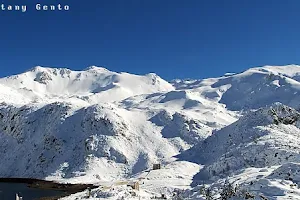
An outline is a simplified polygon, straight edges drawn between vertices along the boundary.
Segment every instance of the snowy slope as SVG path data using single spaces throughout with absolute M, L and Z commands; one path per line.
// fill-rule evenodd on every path
M 0 79 L 1 83 L 6 90 L 2 90 L 4 94 L 0 108 L 1 127 L 1 156 L 6 165 L 1 166 L 0 174 L 4 177 L 16 176 L 21 177 L 32 177 L 63 180 L 69 178 L 75 181 L 81 181 L 96 182 L 100 180 L 105 181 L 127 177 L 151 167 L 153 163 L 164 162 L 209 136 L 213 129 L 222 127 L 236 120 L 236 113 L 227 112 L 224 106 L 210 102 L 193 93 L 176 91 L 172 85 L 153 74 L 142 76 L 111 72 L 103 68 L 92 67 L 84 71 L 73 71 L 66 69 L 57 69 L 37 67 L 21 74 Z M 215 118 L 217 112 L 224 112 L 215 123 L 210 123 L 211 119 Z M 10 146 L 9 152 L 14 152 L 14 160 L 8 152 Z M 16 161 L 21 164 L 15 166 Z M 25 151 L 32 148 L 30 152 Z M 201 115 L 207 113 L 205 117 Z
M 279 196 L 285 196 L 288 191 L 299 195 L 300 190 L 296 187 L 291 189 L 289 185 L 298 185 L 298 174 L 300 159 L 299 155 L 300 149 L 299 141 L 300 133 L 300 113 L 292 108 L 279 103 L 275 103 L 270 107 L 265 107 L 255 111 L 251 111 L 232 124 L 216 132 L 212 135 L 192 148 L 180 155 L 179 158 L 194 162 L 204 166 L 197 175 L 194 176 L 194 186 L 204 182 L 208 182 L 231 178 L 231 181 L 244 187 L 253 194 L 260 195 L 273 199 Z M 212 187 L 216 186 L 219 182 L 215 182 Z
M 218 78 L 213 78 L 201 80 L 190 80 L 182 81 L 178 80 L 173 81 L 173 85 L 178 89 L 191 90 L 195 90 L 201 93 L 205 97 L 209 99 L 226 105 L 229 110 L 233 110 L 240 111 L 238 110 L 256 109 L 273 103 L 278 101 L 292 107 L 296 108 L 300 108 L 299 99 L 300 81 L 299 77 L 300 73 L 300 66 L 294 65 L 289 65 L 287 66 L 269 66 L 254 68 L 252 68 L 241 73 L 229 75 Z
M 93 191 L 94 199 L 117 199 L 123 197 L 134 199 L 134 192 L 126 186 L 129 181 L 141 181 L 141 190 L 137 194 L 146 199 L 163 194 L 173 195 L 175 189 L 184 198 L 203 199 L 200 189 L 203 184 L 213 189 L 216 194 L 226 178 L 257 195 L 262 194 L 272 199 L 281 196 L 284 200 L 292 191 L 295 199 L 300 198 L 299 191 L 291 188 L 291 184 L 298 184 L 299 148 L 299 105 L 300 67 L 295 65 L 270 67 L 269 66 L 252 68 L 241 73 L 228 73 L 221 77 L 198 80 L 175 80 L 169 83 L 155 74 L 137 75 L 113 72 L 100 67 L 90 67 L 81 71 L 74 71 L 67 69 L 36 67 L 21 74 L 0 78 L 0 156 L 4 164 L 0 165 L 0 177 L 29 177 L 68 182 L 89 182 L 102 185 Z M 154 163 L 162 163 L 163 169 L 155 171 L 148 171 Z M 85 193 L 80 193 L 68 199 L 84 198 Z M 285 173 L 288 168 L 293 173 L 290 180 Z M 265 193 L 269 190 L 278 192 Z
M 203 171 L 205 171 L 204 175 L 209 177 L 219 175 L 226 176 L 226 173 L 235 170 L 241 169 L 248 166 L 261 168 L 268 166 L 280 165 L 289 162 L 299 162 L 297 154 L 299 153 L 298 138 L 300 135 L 300 113 L 293 109 L 276 102 L 273 106 L 260 109 L 256 111 L 252 111 L 242 117 L 234 123 L 216 132 L 205 140 L 201 142 L 188 151 L 195 153 L 191 159 L 206 165 Z

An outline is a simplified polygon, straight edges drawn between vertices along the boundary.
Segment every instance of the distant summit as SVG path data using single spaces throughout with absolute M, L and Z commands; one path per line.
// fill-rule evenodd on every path
M 109 72 L 109 70 L 105 68 L 100 66 L 101 67 L 95 66 L 90 66 L 85 69 L 83 70 L 86 71 L 95 70 L 101 72 L 99 71 L 105 72 Z
M 51 96 L 57 98 L 65 98 L 77 95 L 86 95 L 97 94 L 96 98 L 103 102 L 121 100 L 131 96 L 156 92 L 168 91 L 173 90 L 173 86 L 156 75 L 152 74 L 148 74 L 144 76 L 125 73 L 120 73 L 112 72 L 102 67 L 91 66 L 82 71 L 75 71 L 65 68 L 53 68 L 37 66 L 21 74 L 0 79 L 0 83 L 17 91 L 26 89 L 29 93 L 23 98 L 26 99 L 30 98 L 37 99 L 42 102 L 44 98 L 51 101 Z

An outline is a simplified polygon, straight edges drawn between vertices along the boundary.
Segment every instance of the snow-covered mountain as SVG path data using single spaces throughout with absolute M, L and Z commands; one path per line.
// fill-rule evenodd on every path
M 204 199 L 199 188 L 203 184 L 212 188 L 217 194 L 217 189 L 227 179 L 238 184 L 244 189 L 257 196 L 262 195 L 269 198 L 286 198 L 290 194 L 295 199 L 300 199 L 300 192 L 297 188 L 291 189 L 290 184 L 298 184 L 299 152 L 298 138 L 300 125 L 299 115 L 300 66 L 290 65 L 286 66 L 269 66 L 252 68 L 241 73 L 228 73 L 221 77 L 198 80 L 176 80 L 169 82 L 152 73 L 144 75 L 112 72 L 101 67 L 90 67 L 82 71 L 73 71 L 66 69 L 36 67 L 21 74 L 0 78 L 0 154 L 1 160 L 0 177 L 29 177 L 70 182 L 90 182 L 107 186 L 105 192 L 103 188 L 94 189 L 93 194 L 97 200 L 104 196 L 116 199 L 124 195 L 129 199 L 135 198 L 122 183 L 137 180 L 142 180 L 140 195 L 146 198 L 163 193 L 168 194 L 177 189 L 187 189 L 180 194 L 185 198 Z M 162 163 L 162 170 L 146 172 L 154 163 Z M 282 183 L 286 169 L 291 170 L 292 179 Z M 76 198 L 81 198 L 82 194 L 75 194 Z M 272 189 L 280 192 L 266 192 Z M 117 189 L 111 190 L 113 183 Z
M 30 103 L 31 101 L 40 102 L 44 102 L 48 99 L 48 101 L 61 99 L 64 100 L 70 100 L 75 99 L 79 101 L 82 97 L 86 102 L 88 99 L 90 103 L 95 102 L 108 102 L 117 101 L 135 95 L 169 91 L 173 90 L 173 86 L 156 75 L 157 74 L 150 73 L 144 76 L 133 75 L 126 73 L 120 73 L 112 72 L 104 68 L 92 66 L 83 71 L 72 71 L 68 69 L 64 69 L 36 67 L 28 71 L 21 74 L 0 79 L 1 95 L 1 100 L 21 104 L 25 102 Z M 20 98 L 24 99 L 21 102 Z M 19 100 L 15 101 L 17 97 Z
M 277 101 L 293 107 L 300 107 L 299 100 L 300 96 L 298 95 L 300 84 L 300 67 L 295 65 L 289 65 L 287 66 L 269 66 L 254 68 L 252 68 L 241 73 L 229 75 L 224 75 L 223 77 L 211 79 L 182 81 L 179 80 L 175 81 L 173 85 L 178 89 L 184 90 L 189 89 L 199 90 L 203 96 L 210 99 L 218 101 L 220 103 L 225 104 L 227 108 L 231 110 L 256 109 Z

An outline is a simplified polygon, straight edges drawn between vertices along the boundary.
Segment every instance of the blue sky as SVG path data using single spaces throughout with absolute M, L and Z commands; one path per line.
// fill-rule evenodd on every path
M 228 72 L 238 72 L 254 66 L 269 65 L 300 64 L 300 38 L 300 1 L 296 0 L 283 1 L 279 0 L 170 0 L 76 0 L 47 0 L 39 1 L 47 5 L 68 4 L 71 10 L 67 12 L 36 11 L 34 7 L 38 0 L 2 0 L 5 5 L 11 4 L 28 5 L 27 13 L 0 11 L 0 64 L 1 68 L 0 76 L 5 76 L 22 72 L 36 65 L 56 67 L 65 67 L 76 70 L 85 68 L 91 65 L 103 66 L 113 71 L 119 72 L 124 71 L 137 74 L 143 74 L 153 72 L 168 80 L 176 78 L 193 78 L 216 77 Z

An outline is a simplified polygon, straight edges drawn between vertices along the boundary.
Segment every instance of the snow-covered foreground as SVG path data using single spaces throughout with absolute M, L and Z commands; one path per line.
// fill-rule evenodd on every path
M 100 186 L 91 192 L 91 199 L 150 199 L 165 194 L 168 198 L 195 199 L 217 199 L 227 189 L 227 195 L 234 199 L 254 198 L 259 199 L 300 199 L 299 179 L 300 167 L 299 147 L 300 123 L 299 103 L 300 99 L 300 67 L 296 65 L 253 68 L 238 74 L 230 73 L 218 78 L 212 78 L 200 80 L 175 80 L 169 83 L 153 73 L 144 76 L 113 72 L 99 67 L 91 67 L 83 71 L 74 71 L 63 69 L 36 67 L 24 73 L 0 79 L 0 154 L 1 160 L 0 177 L 29 177 L 73 183 L 93 183 Z M 63 199 L 86 199 L 86 191 Z M 135 182 L 139 183 L 139 190 L 135 190 L 128 186 Z M 153 164 L 161 163 L 161 169 L 152 170 Z
M 116 180 L 108 182 L 97 182 L 101 187 L 92 190 L 90 199 L 151 199 L 155 197 L 159 198 L 164 194 L 168 197 L 172 197 L 174 191 L 179 190 L 181 191 L 191 189 L 190 185 L 192 182 L 193 175 L 195 175 L 200 169 L 199 165 L 193 163 L 182 161 L 177 162 L 173 162 L 169 164 L 164 166 L 158 170 L 149 170 L 143 171 L 129 178 L 125 179 Z M 62 199 L 68 200 L 69 199 L 87 199 L 87 191 L 78 193 Z M 139 182 L 139 190 L 134 190 L 131 186 L 134 182 Z

